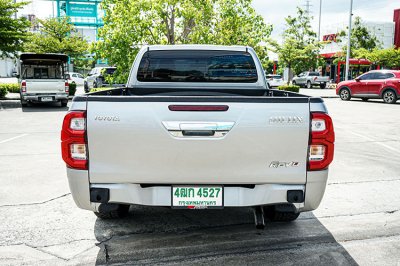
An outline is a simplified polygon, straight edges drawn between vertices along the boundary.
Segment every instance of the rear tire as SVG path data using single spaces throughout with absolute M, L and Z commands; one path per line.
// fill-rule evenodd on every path
M 307 89 L 311 89 L 312 87 L 312 85 L 310 81 L 307 81 L 306 87 Z
M 320 86 L 321 89 L 325 89 L 326 87 L 326 83 L 321 83 Z
M 66 107 L 68 103 L 68 100 L 61 100 L 61 107 Z
M 127 216 L 129 212 L 130 205 L 118 204 L 118 208 L 116 210 L 104 212 L 94 212 L 94 213 L 98 218 L 103 219 L 117 219 L 122 218 Z
M 298 85 L 296 83 L 296 81 L 292 81 L 292 85 L 294 86 Z
M 340 90 L 339 95 L 341 99 L 341 100 L 345 101 L 349 101 L 351 98 L 350 90 L 348 88 L 344 88 Z
M 20 102 L 21 102 L 21 106 L 24 107 L 28 107 L 28 101 L 24 100 L 21 99 Z
M 365 102 L 369 100 L 369 98 L 361 98 L 361 100 Z
M 89 92 L 89 88 L 87 83 L 85 81 L 84 85 L 84 89 L 85 93 L 88 93 Z
M 292 212 L 294 211 L 289 211 L 285 212 L 276 210 L 276 206 L 267 206 L 265 207 L 264 208 L 264 212 L 265 218 L 273 222 L 291 222 L 295 220 L 299 217 L 300 213 Z
M 395 91 L 391 89 L 388 89 L 384 91 L 382 95 L 382 98 L 385 103 L 392 104 L 396 103 L 397 99 L 397 96 Z

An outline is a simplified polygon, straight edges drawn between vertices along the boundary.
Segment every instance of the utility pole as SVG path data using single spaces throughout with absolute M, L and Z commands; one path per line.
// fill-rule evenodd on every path
M 310 9 L 312 6 L 310 2 L 312 1 L 310 0 L 306 0 L 305 8 L 305 12 L 309 18 L 310 16 L 311 11 Z
M 322 6 L 322 0 L 320 0 L 319 9 L 319 19 L 318 34 L 318 42 L 322 41 L 321 40 L 320 38 L 321 30 L 321 22 Z
M 352 21 L 352 16 L 353 0 L 350 0 L 350 7 L 349 18 L 348 35 L 347 53 L 346 56 L 346 65 L 345 80 L 347 81 L 349 77 L 349 65 L 350 61 L 351 43 L 351 39 Z

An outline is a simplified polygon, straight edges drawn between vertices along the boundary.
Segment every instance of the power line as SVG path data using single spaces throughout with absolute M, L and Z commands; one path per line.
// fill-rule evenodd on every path
M 312 4 L 311 5 L 311 0 L 306 0 L 306 2 L 304 6 L 305 8 L 305 12 L 308 17 L 310 17 Z

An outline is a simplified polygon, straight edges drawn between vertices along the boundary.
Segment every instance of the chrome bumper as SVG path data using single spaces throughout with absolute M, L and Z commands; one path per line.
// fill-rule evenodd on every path
M 44 97 L 52 97 L 53 99 L 53 101 L 68 100 L 68 93 L 59 93 L 57 94 L 21 94 L 21 96 L 22 100 L 36 102 L 41 102 L 41 98 Z

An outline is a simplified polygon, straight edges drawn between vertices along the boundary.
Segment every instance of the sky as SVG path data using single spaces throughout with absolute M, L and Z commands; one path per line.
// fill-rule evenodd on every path
M 294 16 L 296 13 L 296 6 L 305 7 L 307 0 L 253 0 L 253 6 L 258 13 L 263 16 L 266 22 L 273 25 L 274 29 L 271 36 L 279 41 L 285 28 L 285 22 L 284 18 L 290 15 Z M 354 16 L 360 16 L 364 21 L 381 22 L 393 22 L 393 9 L 400 9 L 400 0 L 353 0 L 353 12 Z M 349 14 L 350 0 L 322 0 L 321 35 L 333 33 L 336 32 L 329 32 L 329 26 L 340 23 L 347 23 Z M 38 0 L 31 0 L 33 3 L 26 7 L 22 13 L 28 14 L 36 14 L 39 18 L 44 18 L 52 16 L 52 5 L 50 1 Z M 319 6 L 320 0 L 309 0 L 310 4 L 310 13 L 314 18 L 312 24 L 313 28 L 317 32 L 318 28 Z

